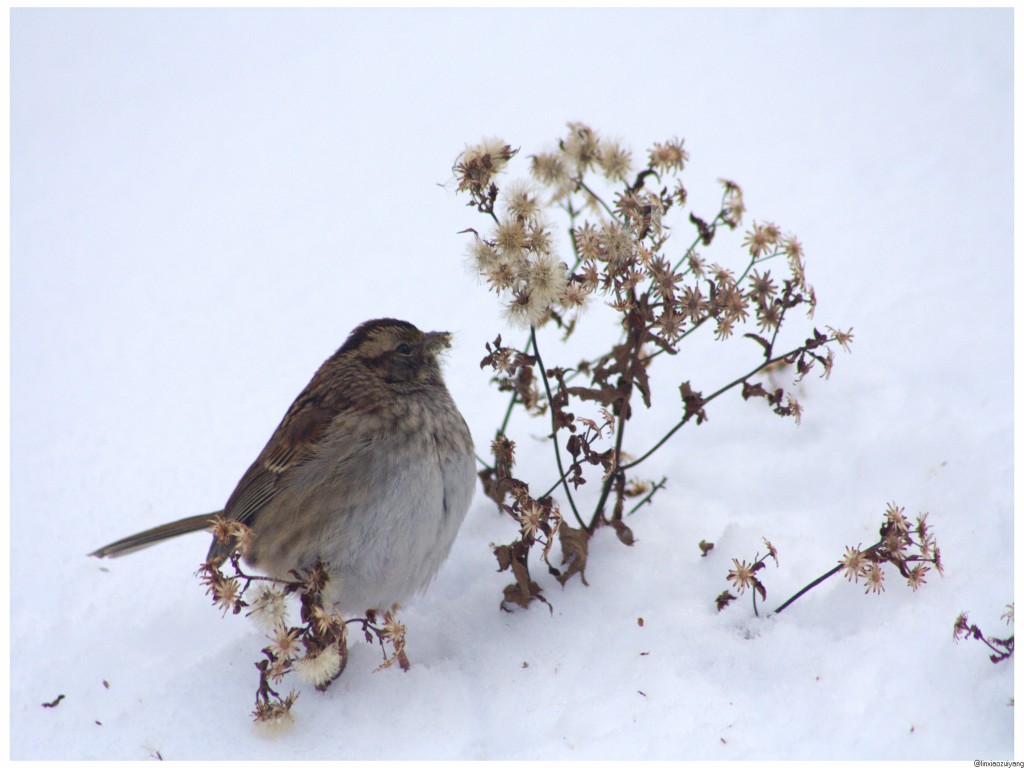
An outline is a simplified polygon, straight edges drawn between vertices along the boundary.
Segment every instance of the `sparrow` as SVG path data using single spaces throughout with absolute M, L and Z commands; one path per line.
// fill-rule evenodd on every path
M 185 533 L 212 529 L 219 516 L 242 523 L 251 530 L 242 549 L 244 563 L 274 578 L 293 579 L 290 573 L 322 564 L 330 575 L 333 605 L 344 613 L 393 609 L 427 587 L 448 555 L 471 502 L 475 487 L 475 457 L 471 433 L 444 383 L 437 356 L 451 344 L 448 332 L 423 332 L 407 321 L 385 318 L 363 322 L 319 369 L 290 407 L 262 451 L 242 477 L 221 511 L 187 517 L 124 538 L 91 552 L 96 557 L 116 557 Z M 235 543 L 213 540 L 206 562 L 223 563 Z

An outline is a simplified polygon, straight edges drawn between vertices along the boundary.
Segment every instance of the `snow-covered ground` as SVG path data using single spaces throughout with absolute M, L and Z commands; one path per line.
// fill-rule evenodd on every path
M 998 637 L 1010 632 L 999 618 L 1013 598 L 1012 10 L 168 11 L 14 10 L 11 19 L 11 755 L 16 758 L 903 758 L 1008 759 L 1014 752 L 1013 661 L 993 666 L 980 642 L 951 640 L 959 611 Z M 464 268 L 465 228 L 483 223 L 445 183 L 457 152 L 483 136 L 500 135 L 527 153 L 550 147 L 568 120 L 581 120 L 641 151 L 653 141 L 682 135 L 692 156 L 684 176 L 695 212 L 714 214 L 719 176 L 743 185 L 751 219 L 773 221 L 801 238 L 819 300 L 816 322 L 855 330 L 854 353 L 840 354 L 831 380 L 807 379 L 799 428 L 735 396 L 712 405 L 708 424 L 683 430 L 646 467 L 670 485 L 630 520 L 638 542 L 626 549 L 606 530 L 593 540 L 586 587 L 537 575 L 555 608 L 504 614 L 490 542 L 511 539 L 511 527 L 479 493 L 449 560 L 432 589 L 405 610 L 412 670 L 370 673 L 380 660 L 371 646 L 356 645 L 347 672 L 325 695 L 301 686 L 294 727 L 270 739 L 249 722 L 262 635 L 242 617 L 220 618 L 193 574 L 208 544 L 194 535 L 109 563 L 84 556 L 98 545 L 152 524 L 219 507 L 315 368 L 362 319 L 393 315 L 458 337 L 446 367 L 449 386 L 484 451 L 505 403 L 478 367 L 484 342 L 505 329 L 494 297 Z M 746 599 L 717 614 L 713 603 L 734 557 L 749 559 L 769 537 L 781 558 L 764 573 L 772 606 L 833 565 L 846 545 L 870 544 L 889 500 L 933 522 L 947 572 L 914 594 L 892 574 L 881 597 L 835 577 L 773 620 L 753 617 Z M 709 357 L 686 357 L 653 370 L 669 391 L 682 378 L 708 389 L 738 372 Z M 548 479 L 549 446 L 529 440 L 543 425 L 518 422 L 522 473 Z M 738 258 L 742 232 L 715 241 L 712 258 Z M 651 444 L 661 425 L 649 418 L 627 451 Z M 581 326 L 581 342 L 599 342 L 603 326 Z M 662 399 L 662 412 L 675 419 L 679 402 Z M 709 557 L 700 558 L 699 539 L 716 542 Z

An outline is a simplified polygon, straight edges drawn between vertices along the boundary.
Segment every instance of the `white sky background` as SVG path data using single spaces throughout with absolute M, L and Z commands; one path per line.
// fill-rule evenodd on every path
M 990 665 L 980 643 L 951 643 L 952 622 L 961 610 L 998 637 L 1012 586 L 1012 13 L 1008 11 L 619 11 L 156 11 L 14 10 L 11 22 L 11 742 L 13 758 L 397 757 L 516 758 L 1008 758 L 1012 752 L 1012 667 Z M 207 542 L 192 536 L 102 567 L 83 553 L 131 531 L 220 506 L 314 370 L 361 320 L 388 315 L 457 334 L 446 377 L 483 453 L 505 405 L 478 366 L 484 342 L 505 329 L 494 297 L 464 268 L 465 228 L 486 224 L 443 184 L 460 149 L 484 136 L 499 135 L 528 154 L 552 147 L 568 120 L 581 120 L 642 152 L 654 141 L 683 135 L 691 157 L 684 176 L 694 212 L 714 216 L 722 176 L 742 184 L 750 220 L 772 220 L 801 238 L 819 300 L 815 323 L 854 328 L 854 354 L 839 354 L 832 380 L 807 379 L 800 428 L 735 397 L 713 404 L 708 424 L 685 430 L 645 468 L 671 485 L 631 521 L 639 543 L 628 550 L 603 533 L 594 540 L 588 588 L 540 580 L 556 607 L 507 616 L 496 610 L 507 574 L 496 574 L 488 543 L 513 537 L 481 493 L 436 585 L 406 612 L 413 671 L 369 674 L 377 659 L 365 648 L 327 695 L 302 691 L 293 732 L 268 742 L 248 724 L 260 639 L 248 621 L 218 617 L 192 575 Z M 914 595 L 892 574 L 881 598 L 834 579 L 772 622 L 754 619 L 745 600 L 716 615 L 712 605 L 733 557 L 750 559 L 766 535 L 779 549 L 782 566 L 766 573 L 771 606 L 829 568 L 847 545 L 871 544 L 888 500 L 931 515 L 948 571 Z M 711 358 L 720 347 L 698 343 L 662 371 L 660 410 L 629 427 L 639 452 L 678 418 L 678 381 L 709 391 L 744 370 Z M 520 422 L 521 464 L 547 486 L 549 446 L 530 441 L 544 426 Z M 741 259 L 739 231 L 708 248 L 709 260 Z M 601 314 L 596 311 L 579 344 L 602 343 Z M 714 555 L 701 561 L 697 540 L 715 540 Z

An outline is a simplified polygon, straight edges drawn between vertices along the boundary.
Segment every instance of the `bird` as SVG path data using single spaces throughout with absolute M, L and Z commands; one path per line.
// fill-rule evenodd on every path
M 221 511 L 191 516 L 128 536 L 89 553 L 100 558 L 120 556 L 182 534 L 212 529 L 218 519 L 236 520 L 251 529 L 243 548 L 243 562 L 271 577 L 288 580 L 292 572 L 323 565 L 330 576 L 334 607 L 345 613 L 394 609 L 427 587 L 446 560 L 471 503 L 476 481 L 474 448 L 470 430 L 445 385 L 438 358 L 452 344 L 449 332 L 423 332 L 405 320 L 385 318 L 366 321 L 352 331 L 342 346 L 324 362 L 290 407 L 255 461 L 243 475 Z M 207 563 L 223 563 L 233 545 L 215 538 L 207 554 Z

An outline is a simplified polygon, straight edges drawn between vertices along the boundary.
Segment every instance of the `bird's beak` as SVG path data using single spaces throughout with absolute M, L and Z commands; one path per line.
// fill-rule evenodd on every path
M 429 332 L 424 334 L 423 344 L 424 350 L 431 354 L 436 354 L 443 350 L 451 347 L 451 334 L 448 332 Z

